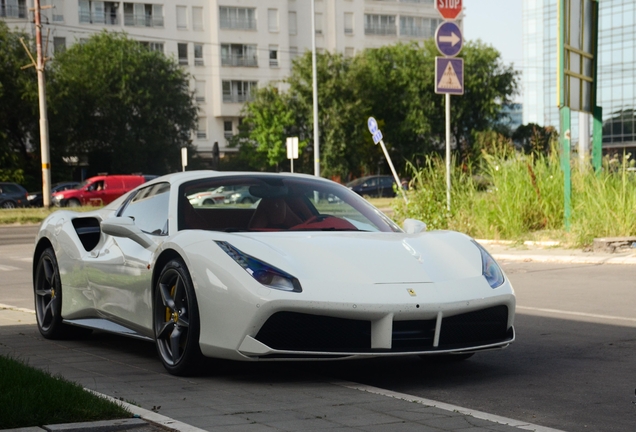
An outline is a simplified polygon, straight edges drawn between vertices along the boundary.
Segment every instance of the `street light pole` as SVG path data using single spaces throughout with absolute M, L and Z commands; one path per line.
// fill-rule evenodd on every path
M 314 175 L 318 177 L 320 176 L 320 160 L 319 137 L 318 112 L 318 97 L 317 74 L 316 57 L 315 16 L 315 0 L 311 0 L 311 6 L 312 38 L 312 75 L 313 97 L 313 126 L 314 148 Z

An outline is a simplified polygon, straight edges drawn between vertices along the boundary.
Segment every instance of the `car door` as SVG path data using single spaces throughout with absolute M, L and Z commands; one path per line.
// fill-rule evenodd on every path
M 151 266 L 155 252 L 167 235 L 168 219 L 169 183 L 159 183 L 139 190 L 127 201 L 114 217 L 133 219 L 136 226 L 152 240 L 153 245 L 144 247 L 130 238 L 105 235 L 104 245 L 92 260 L 91 271 L 87 275 L 96 300 L 96 307 L 102 315 L 152 338 L 152 270 Z

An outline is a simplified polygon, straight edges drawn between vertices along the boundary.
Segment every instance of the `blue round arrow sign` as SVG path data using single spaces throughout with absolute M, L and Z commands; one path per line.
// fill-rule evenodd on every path
M 377 130 L 378 132 L 378 127 L 377 122 L 373 117 L 369 117 L 368 122 L 368 128 L 370 132 L 372 135 L 376 133 Z
M 446 21 L 439 25 L 436 31 L 435 36 L 436 45 L 440 53 L 448 57 L 454 57 L 461 51 L 463 44 L 463 39 L 460 28 L 454 22 Z

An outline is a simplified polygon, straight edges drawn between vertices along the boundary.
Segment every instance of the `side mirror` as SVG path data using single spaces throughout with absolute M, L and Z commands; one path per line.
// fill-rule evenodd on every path
M 103 233 L 116 237 L 129 238 L 142 246 L 142 247 L 147 248 L 155 244 L 154 242 L 136 226 L 133 219 L 126 217 L 118 217 L 105 220 L 101 222 L 101 229 Z
M 415 234 L 420 233 L 426 231 L 427 227 L 425 223 L 421 221 L 413 219 L 405 219 L 403 223 L 403 228 L 407 234 Z

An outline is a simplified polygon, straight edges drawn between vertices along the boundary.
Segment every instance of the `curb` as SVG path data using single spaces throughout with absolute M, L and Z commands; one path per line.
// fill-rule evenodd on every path
M 557 263 L 580 264 L 611 264 L 636 265 L 636 256 L 631 256 L 612 257 L 604 256 L 570 256 L 548 255 L 534 255 L 528 254 L 520 255 L 496 253 L 492 256 L 498 261 L 532 262 L 547 263 Z

